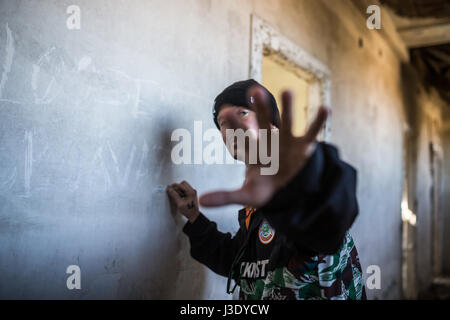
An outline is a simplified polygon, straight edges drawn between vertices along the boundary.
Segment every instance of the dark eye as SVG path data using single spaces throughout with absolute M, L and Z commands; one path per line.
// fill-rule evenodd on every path
M 244 116 L 248 114 L 248 111 L 244 110 L 243 110 L 239 112 L 241 113 L 240 114 Z

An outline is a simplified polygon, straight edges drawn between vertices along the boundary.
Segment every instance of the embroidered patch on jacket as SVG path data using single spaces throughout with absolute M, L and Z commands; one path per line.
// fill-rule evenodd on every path
M 268 244 L 273 240 L 275 233 L 275 231 L 270 225 L 266 219 L 264 219 L 261 224 L 259 228 L 258 235 L 259 233 L 259 239 L 262 244 Z

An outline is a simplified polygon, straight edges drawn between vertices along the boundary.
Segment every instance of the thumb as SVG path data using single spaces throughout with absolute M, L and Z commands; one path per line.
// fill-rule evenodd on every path
M 207 207 L 213 207 L 222 206 L 230 204 L 237 204 L 246 205 L 248 198 L 245 193 L 240 189 L 233 191 L 218 191 L 204 194 L 200 196 L 199 201 L 200 205 Z

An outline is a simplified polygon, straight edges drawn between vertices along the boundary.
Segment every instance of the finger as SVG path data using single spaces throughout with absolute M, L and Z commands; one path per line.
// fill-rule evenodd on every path
M 185 188 L 183 190 L 188 194 L 195 194 L 196 192 L 196 191 L 187 181 L 184 180 L 181 182 L 181 186 Z
M 167 190 L 167 192 L 169 196 L 172 200 L 176 202 L 177 205 L 180 205 L 182 202 L 182 200 L 179 194 L 174 188 L 170 187 L 168 187 Z
M 292 135 L 292 130 L 293 108 L 293 95 L 292 91 L 288 90 L 282 92 L 282 113 L 281 134 L 286 135 Z
M 270 130 L 270 123 L 269 104 L 268 97 L 265 91 L 258 85 L 254 85 L 249 89 L 247 94 L 249 99 L 253 98 L 254 103 L 252 104 L 255 106 L 257 118 L 259 129 L 263 129 Z
M 328 108 L 321 106 L 323 107 L 320 107 L 317 113 L 316 117 L 309 127 L 304 137 L 307 141 L 312 142 L 316 140 L 317 136 L 324 125 L 327 119 L 330 112 Z
M 237 204 L 246 205 L 249 199 L 248 194 L 240 189 L 233 191 L 218 191 L 204 194 L 199 198 L 199 202 L 201 206 L 208 207 L 214 207 L 226 205 L 231 204 Z
M 189 188 L 182 182 L 177 185 L 179 189 L 183 191 L 185 194 L 189 194 L 190 192 Z
M 186 193 L 181 186 L 181 184 L 173 184 L 172 187 L 179 195 L 182 198 L 186 196 Z

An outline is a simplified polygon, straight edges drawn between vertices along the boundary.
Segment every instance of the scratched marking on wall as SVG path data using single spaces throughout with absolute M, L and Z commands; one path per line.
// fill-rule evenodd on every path
M 0 184 L 0 192 L 18 191 L 22 197 L 31 197 L 34 191 L 44 191 L 57 185 L 64 186 L 64 192 L 74 192 L 84 187 L 91 188 L 100 186 L 105 193 L 112 190 L 139 190 L 141 184 L 146 182 L 151 173 L 154 182 L 164 179 L 163 171 L 159 168 L 152 154 L 165 152 L 161 145 L 150 145 L 141 137 L 139 142 L 129 142 L 128 150 L 124 155 L 123 145 L 114 147 L 112 140 L 104 136 L 105 131 L 111 124 L 105 120 L 111 112 L 120 112 L 121 121 L 153 120 L 158 111 L 154 106 L 155 102 L 170 105 L 180 104 L 180 101 L 193 101 L 210 105 L 210 101 L 203 97 L 179 88 L 164 87 L 156 81 L 131 76 L 118 68 L 110 67 L 100 68 L 95 62 L 95 57 L 82 53 L 79 58 L 71 59 L 58 45 L 53 45 L 39 52 L 36 59 L 29 64 L 29 81 L 24 83 L 23 90 L 29 90 L 31 100 L 22 94 L 18 97 L 5 97 L 5 89 L 15 70 L 16 54 L 14 30 L 6 22 L 5 29 L 5 47 L 0 84 L 0 107 L 9 103 L 17 104 L 19 108 L 34 106 L 41 108 L 43 114 L 51 115 L 53 110 L 69 108 L 70 112 L 89 112 L 98 118 L 93 129 L 96 135 L 89 141 L 96 146 L 88 148 L 85 143 L 77 141 L 76 136 L 63 143 L 55 140 L 54 132 L 50 128 L 29 122 L 20 134 L 24 137 L 22 156 L 17 155 L 23 164 L 23 170 L 12 164 L 3 168 Z M 23 180 L 23 191 L 14 189 L 18 182 Z M 53 178 L 42 172 L 43 168 L 52 172 Z M 86 121 L 82 118 L 75 117 L 70 121 Z M 28 67 L 22 65 L 20 69 L 22 73 Z M 5 131 L 5 135 L 0 138 L 5 139 L 9 132 Z M 163 161 L 167 155 L 161 154 Z
M 24 196 L 29 198 L 30 194 L 30 190 L 33 165 L 33 135 L 31 131 L 26 131 L 25 134 L 26 148 L 25 152 L 24 179 L 24 188 L 25 192 Z
M 5 87 L 6 83 L 8 79 L 8 74 L 10 73 L 15 53 L 14 40 L 12 33 L 7 22 L 6 27 L 6 36 L 5 55 L 5 59 L 3 63 L 3 70 L 0 82 L 0 101 L 5 101 L 12 102 L 16 102 L 8 99 L 3 99 L 3 91 Z

